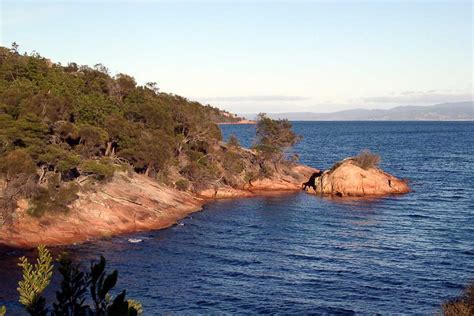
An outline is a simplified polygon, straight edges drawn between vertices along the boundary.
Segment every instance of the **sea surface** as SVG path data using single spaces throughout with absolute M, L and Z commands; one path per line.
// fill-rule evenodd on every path
M 169 229 L 116 237 L 80 245 L 52 249 L 56 253 L 65 250 L 86 267 L 102 253 L 108 260 L 108 267 L 119 271 L 118 289 L 126 288 L 129 296 L 140 300 L 144 304 L 145 315 L 166 314 L 308 314 L 435 314 L 442 301 L 459 294 L 465 284 L 474 277 L 474 122 L 293 122 L 295 131 L 305 137 L 295 148 L 302 163 L 322 169 L 330 168 L 333 163 L 367 148 L 381 155 L 383 169 L 399 177 L 409 179 L 414 191 L 410 194 L 373 200 L 351 200 L 322 198 L 300 192 L 283 196 L 218 201 L 207 204 L 202 212 L 195 213 Z M 19 314 L 16 293 L 16 283 L 20 277 L 20 270 L 15 264 L 18 257 L 32 252 L 0 250 L 0 305 L 6 304 L 13 315 Z M 254 135 L 254 125 L 222 125 L 225 138 L 234 133 L 243 145 L 250 146 Z M 129 243 L 130 238 L 143 239 L 141 243 Z M 51 288 L 48 293 L 50 301 L 54 292 Z

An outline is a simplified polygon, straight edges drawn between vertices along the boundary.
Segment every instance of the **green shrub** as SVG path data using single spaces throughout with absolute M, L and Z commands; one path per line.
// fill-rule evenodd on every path
M 292 124 L 287 119 L 281 120 L 274 120 L 267 117 L 265 113 L 260 113 L 257 118 L 256 131 L 256 139 L 253 148 L 260 154 L 263 159 L 277 163 L 279 163 L 286 158 L 285 155 L 288 151 L 302 139 L 302 136 L 295 134 L 292 130 Z
M 128 303 L 129 309 L 134 309 L 138 316 L 139 315 L 143 314 L 144 311 L 143 306 L 139 301 L 133 299 L 128 299 L 127 301 Z
M 78 166 L 81 160 L 80 156 L 73 154 L 69 154 L 64 156 L 61 160 L 59 160 L 57 164 L 57 168 L 59 172 L 64 173 Z
M 46 164 L 49 166 L 55 166 L 59 172 L 64 173 L 78 166 L 79 162 L 80 164 L 81 157 L 73 152 L 64 149 L 57 145 L 48 145 L 41 149 L 42 152 L 38 155 L 38 159 L 41 164 Z
M 240 144 L 238 139 L 233 133 L 229 138 L 227 143 L 229 147 L 237 148 L 240 147 Z
M 68 206 L 70 204 L 78 198 L 78 193 L 80 189 L 80 186 L 76 183 L 68 183 L 68 184 L 61 186 L 58 191 L 55 197 L 56 206 L 63 207 L 66 212 L 69 209 Z
M 91 264 L 90 273 L 83 272 L 80 266 L 73 263 L 67 254 L 60 255 L 58 259 L 59 265 L 58 270 L 62 277 L 59 289 L 56 293 L 56 301 L 50 309 L 46 305 L 46 300 L 42 294 L 51 281 L 53 270 L 52 257 L 49 251 L 43 246 L 38 246 L 39 257 L 36 264 L 32 265 L 25 257 L 20 258 L 19 266 L 23 269 L 23 279 L 18 283 L 19 300 L 29 314 L 36 316 L 46 316 L 49 311 L 51 315 L 120 315 L 135 316 L 143 313 L 143 308 L 141 302 L 131 299 L 126 299 L 125 289 L 114 298 L 109 292 L 116 286 L 118 275 L 117 269 L 108 275 L 105 270 L 106 261 L 101 255 L 100 262 Z M 6 310 L 3 306 L 0 310 L 0 315 L 4 314 Z M 90 293 L 90 298 L 85 296 Z
M 189 189 L 190 184 L 188 180 L 184 179 L 180 179 L 175 182 L 175 184 L 176 188 L 181 191 L 185 191 Z
M 20 149 L 17 149 L 12 151 L 5 156 L 0 159 L 0 171 L 6 175 L 8 179 L 16 176 L 21 174 L 30 175 L 34 174 L 36 170 L 36 165 L 30 155 L 24 150 Z
M 192 182 L 196 184 L 196 183 L 201 187 L 205 182 L 210 180 L 215 179 L 219 172 L 217 165 L 206 161 L 206 163 L 198 162 L 192 162 L 187 165 L 181 169 L 180 173 L 185 177 Z
M 252 171 L 248 171 L 248 173 L 247 171 L 244 177 L 244 181 L 250 184 L 251 184 L 251 182 L 258 179 L 258 176 L 256 172 Z
M 22 269 L 22 279 L 18 283 L 19 301 L 31 315 L 46 315 L 45 299 L 41 295 L 46 288 L 50 283 L 53 271 L 52 257 L 49 251 L 43 246 L 38 246 L 38 259 L 36 264 L 31 264 L 26 257 L 21 257 L 18 264 Z
M 239 154 L 234 152 L 225 152 L 223 156 L 223 166 L 225 170 L 233 174 L 239 174 L 244 170 L 245 166 Z
M 365 170 L 377 167 L 380 163 L 381 159 L 379 155 L 372 153 L 369 149 L 368 151 L 367 149 L 362 151 L 359 155 L 354 158 L 354 162 L 360 167 Z
M 260 168 L 259 173 L 260 171 L 260 176 L 263 178 L 270 178 L 274 173 L 274 169 L 267 163 L 264 162 L 260 164 Z
M 95 175 L 98 180 L 108 180 L 112 178 L 115 170 L 114 166 L 108 161 L 104 159 L 96 160 L 89 159 L 81 162 L 80 168 L 83 173 Z
M 41 217 L 47 212 L 61 212 L 66 213 L 69 209 L 69 205 L 78 198 L 78 194 L 80 187 L 77 183 L 69 183 L 58 187 L 54 185 L 54 181 L 52 181 L 47 188 L 39 188 L 35 195 L 31 198 L 30 202 L 31 204 L 28 210 L 28 214 L 34 217 Z

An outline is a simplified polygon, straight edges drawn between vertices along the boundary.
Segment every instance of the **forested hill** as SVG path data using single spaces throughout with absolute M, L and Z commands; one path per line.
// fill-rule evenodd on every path
M 37 209 L 49 209 L 60 208 L 75 198 L 78 189 L 73 185 L 78 177 L 91 177 L 98 180 L 108 179 L 119 166 L 165 181 L 180 179 L 180 187 L 187 188 L 188 184 L 196 186 L 215 179 L 223 179 L 223 170 L 234 170 L 241 173 L 242 168 L 232 163 L 225 168 L 219 168 L 217 161 L 229 163 L 217 145 L 221 139 L 220 128 L 214 123 L 239 119 L 210 106 L 204 106 L 180 96 L 159 92 L 155 82 L 140 86 L 130 75 L 118 74 L 112 77 L 104 66 L 98 64 L 93 68 L 70 63 L 66 66 L 56 64 L 36 54 L 28 55 L 17 52 L 15 47 L 11 49 L 0 47 L 0 187 L 0 211 L 13 208 L 19 195 L 31 198 Z

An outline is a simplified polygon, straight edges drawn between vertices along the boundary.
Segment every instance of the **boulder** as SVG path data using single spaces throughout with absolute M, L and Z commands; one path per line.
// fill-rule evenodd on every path
M 394 176 L 389 174 L 378 168 L 374 167 L 365 169 L 361 168 L 353 158 L 348 158 L 336 164 L 329 170 L 325 171 L 320 177 L 316 179 L 316 193 L 323 194 L 327 194 L 341 196 L 378 196 L 392 194 L 402 194 L 410 191 L 407 181 L 399 179 Z

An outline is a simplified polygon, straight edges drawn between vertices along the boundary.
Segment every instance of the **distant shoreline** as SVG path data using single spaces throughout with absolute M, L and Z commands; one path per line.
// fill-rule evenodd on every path
M 387 109 L 366 109 L 360 108 L 326 113 L 310 112 L 291 112 L 267 113 L 267 116 L 273 119 L 287 119 L 290 121 L 379 121 L 470 121 L 474 120 L 474 102 L 470 100 L 468 101 L 442 103 L 429 106 L 400 106 Z M 255 113 L 236 113 L 240 117 L 244 117 L 248 119 L 254 119 L 258 115 Z
M 242 121 L 232 122 L 226 122 L 216 123 L 219 125 L 239 125 L 252 124 L 256 124 L 256 121 L 252 120 L 240 120 Z

